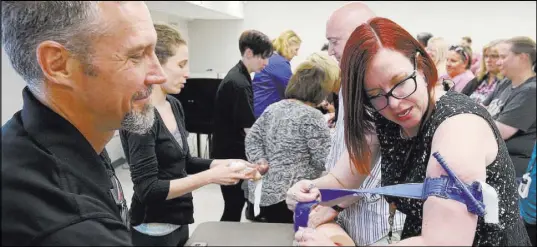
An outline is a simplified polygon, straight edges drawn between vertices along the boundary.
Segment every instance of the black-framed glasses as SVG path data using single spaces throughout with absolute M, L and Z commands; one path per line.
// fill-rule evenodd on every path
M 399 82 L 394 85 L 386 94 L 380 94 L 370 97 L 369 96 L 369 100 L 374 110 L 374 111 L 378 112 L 386 108 L 389 104 L 389 98 L 392 97 L 398 99 L 404 99 L 410 96 L 416 91 L 417 87 L 417 83 L 416 79 L 417 73 L 417 66 L 416 55 L 414 58 L 414 69 L 412 73 L 408 76 Z
M 469 56 L 463 46 L 457 45 L 452 45 L 449 49 L 450 51 L 454 51 L 462 55 L 463 56 L 465 61 L 468 61 Z

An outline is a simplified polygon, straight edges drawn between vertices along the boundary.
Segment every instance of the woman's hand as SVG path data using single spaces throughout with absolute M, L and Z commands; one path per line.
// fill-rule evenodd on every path
M 300 202 L 309 202 L 317 199 L 320 195 L 320 191 L 315 187 L 314 183 L 310 180 L 301 180 L 292 186 L 287 192 L 286 202 L 288 207 L 291 211 L 294 211 L 297 203 Z
M 311 210 L 308 221 L 308 227 L 315 228 L 319 226 L 320 225 L 333 221 L 337 217 L 338 213 L 337 211 L 330 207 L 329 207 L 318 205 Z
M 228 166 L 232 164 L 244 164 L 245 168 L 243 169 L 243 173 L 247 175 L 248 179 L 252 179 L 256 180 L 261 178 L 261 176 L 265 174 L 268 170 L 268 164 L 265 159 L 262 159 L 254 164 L 250 163 L 247 161 L 240 159 L 224 159 L 220 160 L 214 160 L 211 164 L 211 169 L 220 166 Z
M 295 240 L 298 244 L 298 246 L 337 246 L 333 241 L 329 239 L 326 235 L 311 228 L 299 228 L 295 235 Z
M 268 161 L 266 159 L 262 158 L 258 160 L 254 163 L 257 165 L 256 168 L 259 172 L 262 176 L 263 175 L 268 172 L 269 166 Z
M 216 163 L 207 171 L 208 175 L 209 182 L 222 185 L 233 185 L 237 184 L 241 180 L 245 180 L 252 179 L 255 175 L 256 169 L 247 172 L 243 172 L 247 169 L 249 163 L 245 162 L 241 162 L 236 165 L 230 166 L 231 163 L 227 163 L 220 162 L 222 163 Z

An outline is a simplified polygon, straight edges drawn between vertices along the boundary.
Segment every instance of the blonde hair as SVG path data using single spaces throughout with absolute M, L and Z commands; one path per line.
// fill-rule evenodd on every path
M 339 66 L 335 60 L 321 53 L 311 55 L 308 59 L 300 64 L 293 75 L 290 79 L 285 92 L 285 97 L 312 103 L 317 105 L 327 98 L 327 96 L 333 91 L 335 83 L 339 83 Z
M 436 65 L 443 61 L 445 61 L 447 57 L 448 49 L 448 45 L 446 41 L 441 37 L 432 37 L 428 42 L 428 46 L 430 46 L 434 49 L 436 53 L 435 60 L 433 61 Z
M 488 72 L 486 69 L 486 65 L 485 58 L 487 51 L 489 51 L 493 49 L 496 50 L 496 45 L 504 41 L 502 40 L 495 40 L 485 45 L 482 50 L 482 58 L 480 62 L 480 68 L 476 77 L 478 82 L 482 81 L 485 76 Z M 500 80 L 504 77 L 499 71 L 496 75 L 496 79 Z
M 291 60 L 291 55 L 289 49 L 291 45 L 291 44 L 295 44 L 300 45 L 302 41 L 298 35 L 293 31 L 291 30 L 287 30 L 280 34 L 279 37 L 272 42 L 274 49 L 277 53 L 289 60 Z
M 315 52 L 308 57 L 305 61 L 310 61 L 321 66 L 326 73 L 326 81 L 325 85 L 329 91 L 336 93 L 338 92 L 341 85 L 340 69 L 339 65 L 335 59 L 331 57 L 325 52 Z

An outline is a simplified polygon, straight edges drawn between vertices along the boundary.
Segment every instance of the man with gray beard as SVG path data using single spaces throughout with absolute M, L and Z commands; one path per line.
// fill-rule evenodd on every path
M 152 84 L 162 84 L 166 79 L 154 51 L 157 37 L 148 8 L 143 2 L 35 1 L 30 2 L 2 1 L 2 44 L 15 70 L 20 74 L 27 84 L 22 93 L 24 105 L 2 128 L 2 245 L 131 245 L 126 203 L 118 180 L 105 150 L 105 146 L 119 127 L 137 133 L 145 133 L 153 124 L 154 112 L 149 100 Z

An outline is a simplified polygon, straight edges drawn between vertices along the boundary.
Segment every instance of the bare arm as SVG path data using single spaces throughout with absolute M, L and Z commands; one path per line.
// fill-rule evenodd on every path
M 510 138 L 518 132 L 518 131 L 527 132 L 536 121 L 536 92 L 535 87 L 531 88 L 528 88 L 515 94 L 510 100 L 506 102 L 502 109 L 494 118 L 496 124 L 503 139 L 506 140 Z
M 500 133 L 503 140 L 506 140 L 510 138 L 515 134 L 516 134 L 519 129 L 518 129 L 502 123 L 498 121 L 495 121 L 497 127 Z
M 170 181 L 170 186 L 168 194 L 165 200 L 170 200 L 181 196 L 211 183 L 210 177 L 209 170 L 202 172 L 179 179 L 175 179 Z
M 439 126 L 433 138 L 431 153 L 439 152 L 454 172 L 463 182 L 470 184 L 477 180 L 486 181 L 486 165 L 490 163 L 497 154 L 497 145 L 492 130 L 485 120 L 478 116 L 470 114 L 461 114 L 448 119 Z M 431 245 L 435 246 L 444 245 L 458 246 L 462 245 L 467 246 L 472 245 L 476 230 L 478 217 L 468 212 L 466 205 L 458 201 L 431 196 L 425 200 L 423 211 L 422 235 L 401 241 L 396 245 Z M 427 177 L 435 178 L 447 174 L 434 158 L 430 157 L 427 169 Z
M 338 188 L 355 189 L 359 188 L 367 176 L 367 174 L 359 174 L 355 167 L 351 164 L 348 151 L 345 149 L 334 167 L 330 172 L 331 173 L 324 176 L 315 180 L 316 186 L 320 188 Z M 371 169 L 377 161 L 380 156 L 380 151 L 378 139 L 376 134 L 371 134 L 368 139 L 370 144 L 371 152 L 371 158 L 372 156 L 370 167 Z

